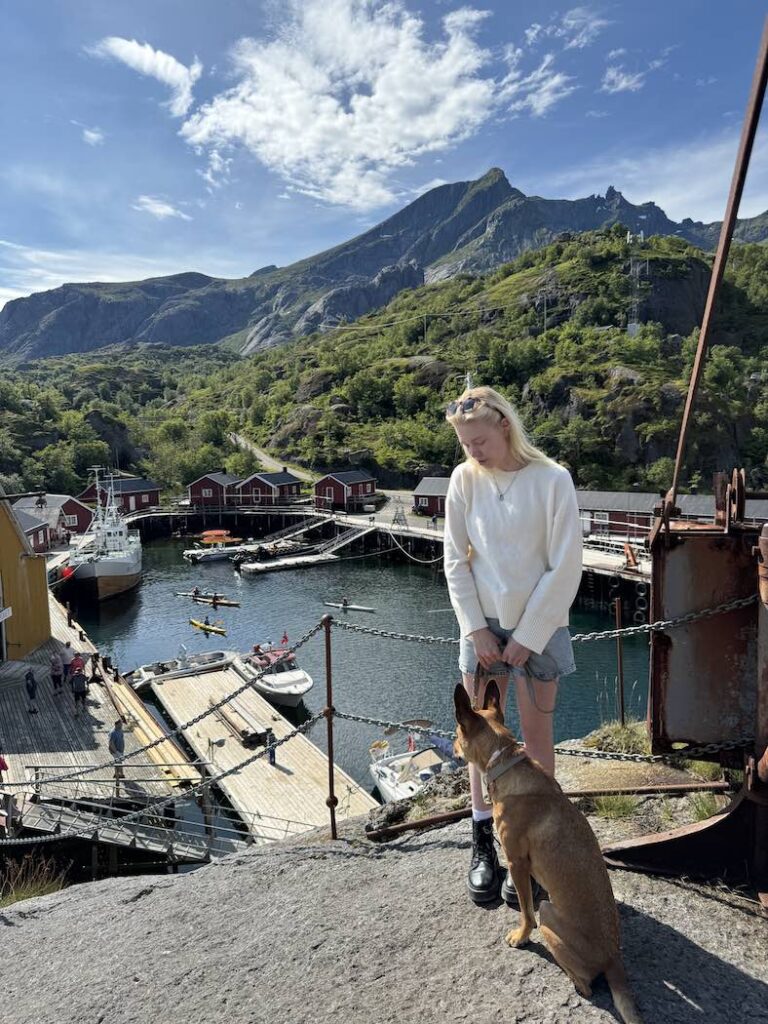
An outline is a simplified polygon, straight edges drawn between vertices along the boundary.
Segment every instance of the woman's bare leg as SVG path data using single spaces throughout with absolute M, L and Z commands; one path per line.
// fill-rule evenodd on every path
M 542 766 L 547 773 L 554 777 L 555 765 L 553 734 L 553 713 L 557 696 L 558 678 L 546 681 L 531 679 L 515 674 L 516 694 L 523 741 L 527 753 Z M 534 700 L 530 699 L 532 690 Z

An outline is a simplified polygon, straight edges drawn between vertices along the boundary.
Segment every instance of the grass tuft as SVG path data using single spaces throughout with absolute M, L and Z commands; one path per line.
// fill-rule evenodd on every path
M 713 816 L 719 812 L 721 808 L 721 803 L 715 794 L 707 792 L 692 793 L 688 799 L 695 821 L 702 821 Z
M 66 886 L 66 872 L 62 870 L 53 858 L 38 857 L 30 853 L 25 855 L 20 861 L 6 860 L 3 873 L 0 877 L 0 908 L 8 907 L 18 902 L 38 896 L 46 895 L 60 890 Z
M 646 723 L 639 720 L 629 719 L 623 728 L 619 721 L 607 721 L 584 738 L 584 745 L 591 748 L 610 752 L 640 754 L 650 754 L 650 741 L 648 736 Z
M 615 794 L 596 797 L 594 802 L 595 812 L 598 816 L 610 819 L 619 819 L 630 817 L 636 810 L 640 801 L 631 794 Z

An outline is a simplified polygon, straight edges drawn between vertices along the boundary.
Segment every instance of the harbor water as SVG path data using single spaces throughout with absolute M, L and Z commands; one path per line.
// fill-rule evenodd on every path
M 254 643 L 279 642 L 285 632 L 292 644 L 328 611 L 350 622 L 396 632 L 454 637 L 459 633 L 443 580 L 428 565 L 385 563 L 376 557 L 350 557 L 316 568 L 257 576 L 239 575 L 228 561 L 191 566 L 181 558 L 188 541 L 164 540 L 144 544 L 144 579 L 137 590 L 101 604 L 73 604 L 77 617 L 96 646 L 125 672 L 141 664 L 175 656 L 183 644 L 189 653 L 223 649 L 247 652 Z M 354 634 L 334 628 L 332 638 L 334 701 L 337 710 L 392 721 L 426 718 L 442 729 L 454 729 L 452 692 L 459 679 L 457 645 L 422 644 Z M 577 672 L 562 680 L 554 722 L 556 740 L 583 736 L 602 722 L 616 717 L 616 642 L 603 640 L 575 644 Z M 370 791 L 368 747 L 383 734 L 378 727 L 335 720 L 335 760 Z M 648 639 L 645 635 L 624 641 L 625 702 L 628 716 L 645 716 L 648 680 Z M 297 654 L 298 662 L 316 681 L 305 702 L 310 714 L 325 705 L 325 653 L 322 633 L 312 638 Z M 197 586 L 240 600 L 241 607 L 214 610 L 174 594 Z M 571 633 L 612 629 L 612 618 L 576 605 L 571 612 Z M 227 637 L 206 636 L 189 624 L 189 618 L 203 619 L 207 612 L 211 622 L 223 621 Z M 344 612 L 325 607 L 323 601 L 340 601 L 344 596 L 352 603 L 374 607 L 376 613 Z M 325 745 L 325 726 L 321 722 L 309 736 L 322 749 Z M 517 730 L 514 696 L 510 695 L 506 723 Z M 393 750 L 403 741 L 393 738 Z

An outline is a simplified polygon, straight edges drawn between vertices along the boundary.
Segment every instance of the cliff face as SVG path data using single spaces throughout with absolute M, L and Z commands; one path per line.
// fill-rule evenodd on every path
M 332 249 L 284 268 L 267 266 L 240 280 L 222 280 L 194 272 L 124 284 L 67 284 L 56 289 L 9 302 L 0 313 L 0 354 L 30 358 L 88 350 L 121 342 L 154 342 L 178 345 L 213 343 L 233 337 L 245 353 L 358 317 L 388 302 L 399 290 L 466 272 L 482 272 L 553 241 L 560 233 L 592 230 L 620 222 L 636 233 L 677 234 L 706 249 L 714 246 L 721 226 L 686 220 L 676 225 L 653 202 L 635 206 L 614 189 L 579 200 L 552 200 L 526 195 L 511 186 L 502 171 L 495 168 L 476 181 L 447 184 L 431 190 L 372 229 Z M 735 237 L 754 242 L 768 238 L 768 213 L 738 224 Z

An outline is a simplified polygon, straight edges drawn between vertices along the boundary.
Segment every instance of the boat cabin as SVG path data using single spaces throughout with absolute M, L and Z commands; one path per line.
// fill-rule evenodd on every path
M 213 506 L 211 507 L 235 506 L 239 504 L 239 494 L 237 487 L 242 480 L 236 476 L 222 471 L 208 473 L 188 485 L 188 498 L 191 506 L 202 507 Z
M 120 511 L 125 514 L 135 512 L 154 507 L 160 505 L 160 486 L 153 481 L 141 478 L 114 477 L 113 484 L 113 490 L 116 503 Z M 92 483 L 78 496 L 81 501 L 96 504 L 96 484 Z M 100 500 L 102 504 L 106 502 L 108 493 L 108 488 L 105 482 L 100 482 L 99 488 L 100 494 Z
M 346 471 L 334 471 L 327 474 L 315 483 L 314 492 L 315 507 L 321 509 L 340 509 L 346 511 L 356 511 L 376 497 L 376 480 L 369 472 L 357 469 Z
M 281 505 L 297 501 L 300 496 L 300 480 L 285 468 L 280 472 L 261 472 L 252 474 L 237 485 L 236 490 L 239 495 L 239 503 L 243 505 Z

